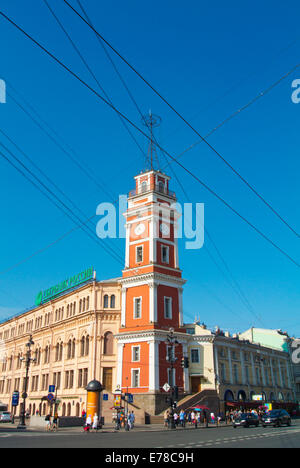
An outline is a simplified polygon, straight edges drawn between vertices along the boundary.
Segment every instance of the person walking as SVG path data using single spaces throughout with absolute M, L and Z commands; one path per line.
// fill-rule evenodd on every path
M 164 427 L 167 428 L 168 428 L 169 422 L 169 416 L 170 414 L 168 408 L 164 413 Z
M 185 426 L 185 418 L 186 416 L 184 410 L 181 410 L 180 413 L 179 418 L 181 427 L 184 428 Z
M 132 412 L 130 413 L 128 419 L 130 427 L 130 429 L 133 429 L 135 421 L 135 418 L 134 411 L 130 411 Z
M 93 419 L 92 429 L 97 432 L 99 424 L 99 418 L 96 412 Z
M 51 415 L 49 414 L 47 414 L 45 418 L 46 424 L 46 431 L 49 431 L 51 428 Z
M 86 420 L 85 429 L 84 427 L 85 432 L 89 432 L 91 428 L 92 424 L 92 419 L 91 415 L 88 415 L 87 419 Z
M 212 424 L 215 424 L 215 414 L 212 412 L 210 415 L 211 420 Z
M 57 411 L 54 415 L 52 425 L 52 431 L 55 431 L 56 432 L 58 428 L 58 421 L 59 419 Z

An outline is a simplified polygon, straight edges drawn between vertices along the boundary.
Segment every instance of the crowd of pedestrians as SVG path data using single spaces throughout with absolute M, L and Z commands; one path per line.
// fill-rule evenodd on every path
M 193 426 L 196 428 L 203 425 L 207 427 L 209 423 L 214 425 L 219 426 L 222 419 L 223 418 L 221 414 L 216 415 L 212 412 L 207 409 L 185 411 L 183 409 L 178 412 L 173 410 L 173 414 L 170 409 L 167 409 L 164 413 L 164 427 L 169 428 L 171 424 L 172 416 L 174 419 L 174 423 L 175 427 L 179 426 L 183 428 L 187 426 Z

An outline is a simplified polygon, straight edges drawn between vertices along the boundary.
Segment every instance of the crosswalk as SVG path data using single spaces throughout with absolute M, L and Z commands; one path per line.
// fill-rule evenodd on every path
M 168 448 L 184 448 L 188 449 L 195 448 L 202 448 L 222 445 L 238 443 L 245 441 L 249 441 L 259 439 L 276 438 L 276 437 L 288 435 L 300 433 L 300 428 L 291 428 L 283 430 L 277 430 L 260 433 L 250 434 L 237 436 L 227 437 L 220 439 L 184 443 L 174 444 L 167 445 L 163 447 L 156 447 L 157 449 Z

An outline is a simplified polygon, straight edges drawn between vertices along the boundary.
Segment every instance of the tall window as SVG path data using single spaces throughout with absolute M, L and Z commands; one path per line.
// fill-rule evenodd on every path
M 109 332 L 106 332 L 104 336 L 104 348 L 103 353 L 106 355 L 112 355 L 113 353 L 113 333 Z
M 141 318 L 142 308 L 141 310 L 142 304 L 142 298 L 140 297 L 138 298 L 134 298 L 134 317 L 135 319 L 139 319 Z
M 137 246 L 136 249 L 136 263 L 140 263 L 143 262 L 143 246 Z
M 103 303 L 103 307 L 106 308 L 108 308 L 109 304 L 109 299 L 108 295 L 104 295 Z
M 140 385 L 140 370 L 138 369 L 133 369 L 132 372 L 132 387 L 135 388 L 139 387 Z
M 139 362 L 140 360 L 140 346 L 133 346 L 132 349 L 132 362 Z
M 167 319 L 172 319 L 172 298 L 166 297 L 164 297 L 164 317 Z
M 192 349 L 191 352 L 191 362 L 194 363 L 198 363 L 200 362 L 199 349 Z
M 164 263 L 168 264 L 169 262 L 169 247 L 167 246 L 163 246 L 162 245 L 161 250 L 162 263 Z
M 115 295 L 112 295 L 110 299 L 110 306 L 111 308 L 115 308 Z

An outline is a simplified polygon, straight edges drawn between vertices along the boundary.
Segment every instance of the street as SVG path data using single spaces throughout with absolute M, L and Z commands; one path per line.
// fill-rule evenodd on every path
M 187 449 L 191 450 L 203 448 L 300 448 L 300 421 L 293 421 L 293 425 L 289 427 L 273 428 L 245 428 L 234 429 L 230 427 L 190 429 L 180 429 L 173 431 L 150 427 L 146 430 L 137 428 L 129 432 L 122 431 L 118 432 L 106 431 L 95 433 L 83 433 L 80 428 L 62 429 L 56 433 L 35 432 L 31 431 L 18 433 L 14 430 L 0 426 L 0 448 L 85 448 L 122 449 L 141 448 L 152 449 L 158 453 L 165 450 L 176 453 Z

